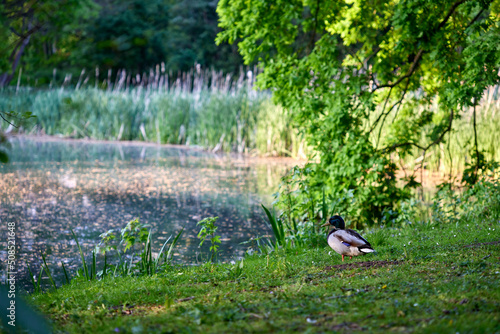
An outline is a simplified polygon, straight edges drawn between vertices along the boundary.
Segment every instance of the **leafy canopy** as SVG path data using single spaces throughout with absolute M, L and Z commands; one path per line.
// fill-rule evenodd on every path
M 39 1 L 17 0 L 1 0 L 0 5 L 0 39 L 2 43 L 0 47 L 0 87 L 6 86 L 13 78 L 18 67 L 21 63 L 21 57 L 25 60 L 25 71 L 31 71 L 40 67 L 52 65 L 56 62 L 61 63 L 67 59 L 69 53 L 68 49 L 74 47 L 81 37 L 81 25 L 96 14 L 97 6 L 92 0 L 55 0 Z M 34 51 L 43 49 L 43 55 Z M 26 69 L 26 58 L 30 65 Z
M 218 34 L 217 42 L 238 43 L 239 51 L 247 62 L 258 60 L 264 72 L 258 77 L 261 88 L 272 90 L 276 100 L 289 110 L 316 153 L 304 169 L 296 170 L 286 179 L 278 199 L 288 216 L 306 213 L 311 203 L 318 202 L 324 189 L 328 195 L 331 210 L 347 214 L 358 225 L 370 224 L 397 210 L 399 201 L 408 197 L 408 188 L 419 184 L 410 176 L 405 187 L 397 187 L 395 156 L 424 154 L 429 148 L 445 140 L 445 134 L 453 129 L 453 120 L 459 117 L 459 110 L 473 106 L 480 99 L 486 88 L 499 82 L 500 52 L 499 35 L 500 3 L 486 0 L 453 1 L 405 0 L 401 1 L 361 0 L 328 1 L 323 0 L 221 0 L 218 5 L 219 24 L 223 31 Z M 312 221 L 318 218 L 311 214 L 308 218 Z

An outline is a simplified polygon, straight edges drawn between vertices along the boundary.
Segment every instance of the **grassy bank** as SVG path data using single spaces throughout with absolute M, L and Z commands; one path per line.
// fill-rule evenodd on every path
M 500 331 L 500 289 L 497 284 L 500 277 L 500 209 L 499 185 L 497 181 L 492 183 L 481 183 L 476 188 L 461 195 L 451 195 L 439 198 L 436 202 L 432 221 L 408 223 L 400 227 L 383 227 L 364 232 L 364 236 L 372 243 L 378 253 L 342 263 L 339 255 L 329 249 L 325 241 L 315 247 L 286 247 L 269 252 L 255 252 L 232 264 L 217 264 L 209 263 L 199 266 L 169 266 L 157 274 L 146 277 L 107 277 L 101 280 L 89 282 L 77 277 L 68 285 L 29 296 L 30 302 L 49 316 L 57 332 L 109 332 L 130 333 L 163 332 L 167 333 L 218 332 L 323 332 L 328 331 L 351 332 L 385 332 L 390 331 L 428 333 L 494 333 Z

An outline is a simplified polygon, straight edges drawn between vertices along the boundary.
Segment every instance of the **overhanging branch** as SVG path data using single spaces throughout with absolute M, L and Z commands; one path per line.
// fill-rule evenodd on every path
M 451 109 L 449 121 L 448 126 L 441 134 L 438 138 L 426 146 L 423 146 L 417 143 L 411 141 L 392 145 L 388 147 L 386 147 L 380 150 L 381 151 L 387 151 L 391 152 L 400 147 L 413 146 L 418 148 L 424 151 L 426 151 L 431 147 L 435 145 L 440 143 L 443 139 L 446 133 L 448 133 L 452 128 L 452 123 L 454 115 L 453 109 Z
M 400 84 L 405 78 L 410 78 L 415 71 L 421 58 L 424 51 L 423 49 L 420 49 L 417 54 L 410 68 L 405 75 L 398 78 L 394 83 L 381 85 L 376 87 L 373 91 L 383 88 L 391 88 L 396 86 Z M 459 6 L 468 0 L 457 0 L 451 7 L 444 18 L 436 28 L 434 29 L 433 34 L 436 34 L 439 30 L 445 26 L 449 19 L 457 8 Z M 479 13 L 478 15 L 477 17 L 479 17 Z M 477 19 L 475 18 L 473 21 Z

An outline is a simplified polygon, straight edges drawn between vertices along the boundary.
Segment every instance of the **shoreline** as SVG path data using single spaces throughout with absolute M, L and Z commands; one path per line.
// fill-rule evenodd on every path
M 308 162 L 303 159 L 297 159 L 290 157 L 262 156 L 254 155 L 247 153 L 223 152 L 213 152 L 197 145 L 189 145 L 191 146 L 176 144 L 161 144 L 150 142 L 133 140 L 129 141 L 113 140 L 106 140 L 87 138 L 76 138 L 54 135 L 40 135 L 9 133 L 5 133 L 7 139 L 12 138 L 24 138 L 38 141 L 51 142 L 64 142 L 88 144 L 105 144 L 121 146 L 129 146 L 150 147 L 178 149 L 178 150 L 203 152 L 218 158 L 224 158 L 228 157 L 235 160 L 241 160 L 252 163 L 264 163 L 283 164 L 288 166 L 297 165 L 302 166 Z
M 10 133 L 5 133 L 7 139 L 12 138 L 26 138 L 32 140 L 47 142 L 65 142 L 87 144 L 104 144 L 120 146 L 153 147 L 164 149 L 176 149 L 186 151 L 191 151 L 202 152 L 212 156 L 217 159 L 224 158 L 228 158 L 246 165 L 266 163 L 270 163 L 274 165 L 284 165 L 287 167 L 298 166 L 303 167 L 308 161 L 304 159 L 288 157 L 264 156 L 252 155 L 248 153 L 222 152 L 213 152 L 202 147 L 194 145 L 190 146 L 175 144 L 161 144 L 150 142 L 134 140 L 129 141 L 113 140 L 106 140 L 86 138 L 76 138 L 54 135 L 41 135 Z M 423 181 L 420 179 L 421 171 L 417 170 L 415 174 L 422 184 L 424 189 L 429 188 L 435 189 L 436 186 L 446 181 L 453 180 L 453 185 L 459 188 L 463 187 L 459 181 L 462 177 L 461 173 L 454 175 L 450 178 L 449 173 L 438 171 L 430 171 L 424 168 L 423 175 Z M 405 177 L 405 171 L 398 169 L 396 173 L 399 180 Z M 406 174 L 412 174 L 407 171 Z

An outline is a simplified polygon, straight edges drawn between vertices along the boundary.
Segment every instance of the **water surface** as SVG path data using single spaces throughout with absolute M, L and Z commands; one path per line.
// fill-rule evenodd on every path
M 0 217 L 2 236 L 6 240 L 7 222 L 16 222 L 17 261 L 26 277 L 24 263 L 39 271 L 42 251 L 55 271 L 61 271 L 59 267 L 61 262 L 73 269 L 81 263 L 70 230 L 74 230 L 87 254 L 99 241 L 99 235 L 111 229 L 117 232 L 130 220 L 138 217 L 142 223 L 148 223 L 153 232 L 154 250 L 158 250 L 169 236 L 177 233 L 182 228 L 186 229 L 174 255 L 174 261 L 181 263 L 195 263 L 201 260 L 200 252 L 206 252 L 207 248 L 198 249 L 196 222 L 205 217 L 219 216 L 218 231 L 222 241 L 221 260 L 227 261 L 242 256 L 248 246 L 240 244 L 254 237 L 270 234 L 270 230 L 265 222 L 260 203 L 271 203 L 271 193 L 276 191 L 280 177 L 286 170 L 287 164 L 274 160 L 259 160 L 240 157 L 219 156 L 199 150 L 151 145 L 90 142 L 21 137 L 11 139 L 12 145 L 9 164 L 0 165 Z M 6 243 L 2 242 L 0 250 L 0 258 L 4 264 L 6 257 Z

